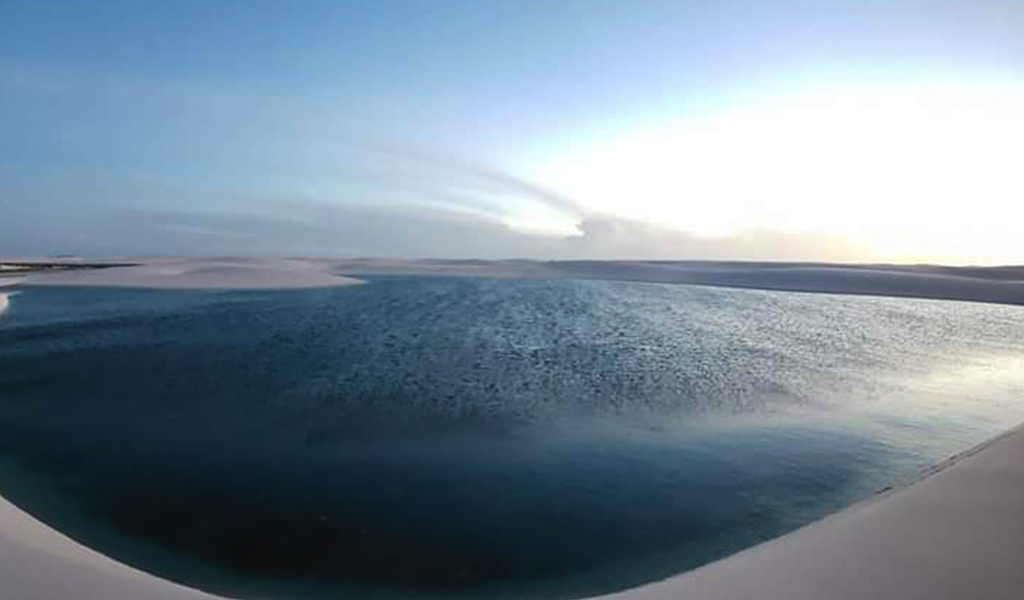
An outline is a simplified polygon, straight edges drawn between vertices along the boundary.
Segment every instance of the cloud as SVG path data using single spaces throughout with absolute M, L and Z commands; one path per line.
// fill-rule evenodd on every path
M 662 225 L 595 214 L 581 201 L 498 168 L 418 143 L 363 135 L 334 121 L 314 117 L 324 113 L 316 106 L 242 90 L 213 88 L 157 79 L 134 79 L 0 60 L 0 87 L 30 93 L 91 96 L 99 106 L 135 107 L 150 100 L 168 131 L 149 130 L 144 142 L 109 143 L 149 168 L 153 176 L 173 185 L 128 179 L 108 170 L 62 176 L 48 165 L 31 173 L 18 173 L 0 185 L 0 208 L 4 209 L 0 243 L 6 253 L 161 254 L 287 254 L 561 258 L 708 258 L 845 259 L 851 255 L 841 242 L 824 236 L 794 236 L 756 231 L 719 239 L 696 236 Z M 61 134 L 64 146 L 81 148 L 93 158 L 92 127 L 79 131 L 77 122 Z M 192 147 L 217 149 L 210 154 L 170 152 L 180 128 Z M 208 172 L 228 173 L 218 181 L 205 179 Z M 197 173 L 202 176 L 211 189 L 196 186 Z M 103 111 L 123 122 L 122 111 Z
M 411 161 L 431 168 L 436 179 L 447 178 L 466 183 L 473 184 L 485 191 L 509 193 L 513 192 L 542 204 L 551 209 L 579 218 L 589 212 L 583 205 L 564 195 L 492 167 L 403 144 L 392 142 L 371 141 L 366 144 L 369 148 L 388 155 L 397 161 Z
M 627 259 L 728 259 L 763 260 L 816 260 L 843 261 L 866 257 L 838 235 L 796 234 L 768 231 L 746 231 L 731 235 L 710 237 L 696 235 L 667 226 L 614 217 L 591 217 L 579 222 L 580 236 L 566 239 L 568 258 Z
M 726 237 L 702 237 L 659 224 L 586 213 L 570 201 L 495 170 L 426 157 L 414 157 L 410 162 L 425 168 L 420 178 L 398 177 L 390 187 L 386 175 L 376 179 L 382 192 L 402 184 L 405 197 L 428 197 L 427 202 L 377 201 L 372 186 L 361 191 L 357 202 L 268 192 L 264 195 L 106 180 L 96 184 L 80 177 L 8 178 L 0 185 L 0 254 L 163 255 L 310 255 L 336 257 L 374 256 L 460 258 L 607 259 L 685 259 L 862 260 L 869 258 L 837 238 L 824 235 L 797 235 L 774 232 L 748 232 Z M 533 194 L 539 203 L 568 212 L 572 234 L 539 234 L 511 226 L 501 206 L 492 206 L 488 197 L 513 191 Z
M 534 235 L 517 231 L 494 219 L 437 209 L 388 209 L 292 203 L 286 213 L 242 214 L 208 211 L 144 210 L 113 210 L 95 214 L 90 223 L 63 223 L 36 241 L 35 253 L 70 253 L 92 255 L 230 255 L 355 257 L 370 256 L 457 258 L 608 259 L 742 259 L 765 260 L 850 260 L 857 257 L 842 241 L 825 236 L 803 236 L 764 232 L 717 238 L 704 238 L 649 224 L 609 218 L 580 221 L 578 236 Z M 3 254 L 18 254 L 18 247 L 4 245 L 0 250 Z M 80 226 L 88 235 L 71 234 Z

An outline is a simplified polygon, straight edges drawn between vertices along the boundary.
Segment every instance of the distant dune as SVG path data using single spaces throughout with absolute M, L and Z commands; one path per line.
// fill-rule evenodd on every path
M 340 272 L 355 275 L 388 274 L 591 279 L 694 284 L 771 290 L 926 298 L 1016 304 L 1024 304 L 1024 266 L 990 267 L 964 267 L 888 265 L 854 265 L 813 263 L 686 261 L 525 261 L 354 259 L 339 262 Z
M 358 284 L 360 281 L 330 273 L 322 261 L 274 259 L 168 259 L 143 259 L 128 261 L 134 263 L 130 266 L 68 270 L 33 274 L 24 279 L 26 285 L 113 287 L 165 289 L 287 289 L 329 287 Z
M 132 258 L 60 261 L 33 259 L 35 263 L 64 265 L 74 268 L 33 273 L 25 277 L 25 285 L 126 287 L 170 289 L 275 289 L 324 287 L 357 284 L 359 275 L 454 276 L 541 279 L 586 279 L 689 284 L 785 291 L 890 296 L 986 302 L 1024 305 L 1024 266 L 986 267 L 955 267 L 928 265 L 841 264 L 788 262 L 585 260 L 578 261 L 401 259 L 381 258 L 333 259 L 181 258 Z

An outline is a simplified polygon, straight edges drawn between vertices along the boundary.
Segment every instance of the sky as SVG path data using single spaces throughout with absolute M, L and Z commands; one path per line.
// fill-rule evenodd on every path
M 487 0 L 179 1 L 0 0 L 0 255 L 289 255 L 422 257 L 727 259 L 1024 264 L 1024 1 L 1017 0 L 713 0 Z

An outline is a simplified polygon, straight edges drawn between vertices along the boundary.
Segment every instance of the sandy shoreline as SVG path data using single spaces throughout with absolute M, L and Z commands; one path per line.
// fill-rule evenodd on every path
M 124 565 L 85 547 L 43 524 L 0 497 L 0 580 L 3 584 L 4 597 L 20 600 L 53 600 L 67 598 L 83 600 L 214 600 L 216 597 L 166 581 Z
M 190 290 L 203 289 L 248 290 L 302 289 L 358 285 L 361 281 L 331 273 L 321 261 L 273 259 L 142 259 L 129 266 L 36 273 L 24 277 L 23 285 L 32 286 L 103 287 Z
M 7 287 L 11 287 L 22 282 L 21 278 L 0 278 L 0 317 L 6 311 L 10 304 L 10 298 L 12 294 L 9 292 L 3 292 L 3 288 Z
M 338 264 L 338 271 L 356 276 L 375 275 L 413 275 L 509 278 L 602 280 L 686 284 L 745 289 L 949 300 L 1024 305 L 1024 267 L 951 267 L 926 265 L 844 264 L 777 262 L 598 260 L 587 261 L 477 260 L 417 260 L 366 258 L 342 260 Z
M 604 597 L 600 600 L 649 600 L 763 598 L 770 600 L 838 600 L 883 597 L 929 600 L 975 597 L 1017 599 L 1024 590 L 1024 573 L 1019 568 L 1019 557 L 1024 555 L 1024 461 L 1024 427 L 1018 427 L 926 471 L 914 483 L 876 496 L 795 531 L 665 581 Z M 139 598 L 166 600 L 211 600 L 217 597 L 183 587 L 122 565 L 67 538 L 0 498 L 0 580 L 21 600 L 51 600 L 70 596 L 81 599 L 128 600 Z
M 1019 459 L 1024 452 L 1024 427 L 1017 427 L 929 469 L 912 484 L 871 498 L 793 532 L 666 581 L 607 596 L 600 600 L 649 600 L 753 598 L 800 600 L 828 599 L 898 598 L 920 600 L 979 598 L 1012 600 L 1024 596 L 1024 574 L 1019 567 L 1020 556 L 1024 555 L 1024 463 Z
M 817 263 L 778 263 L 694 261 L 582 261 L 397 259 L 381 258 L 348 259 L 164 258 L 90 259 L 89 265 L 119 265 L 102 268 L 81 268 L 33 273 L 23 276 L 25 286 L 79 286 L 166 289 L 299 289 L 362 284 L 358 277 L 378 275 L 597 280 L 687 284 L 758 290 L 916 298 L 1024 305 L 1024 267 L 952 267 L 921 265 L 856 265 Z M 82 266 L 81 260 L 67 264 Z

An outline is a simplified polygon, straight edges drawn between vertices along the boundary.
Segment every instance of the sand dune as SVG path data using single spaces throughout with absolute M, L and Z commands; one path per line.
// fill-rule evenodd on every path
M 359 284 L 357 280 L 329 273 L 322 261 L 313 261 L 274 259 L 141 259 L 131 266 L 49 272 L 31 275 L 25 278 L 25 285 L 116 287 L 166 289 L 286 289 L 327 287 Z
M 596 278 L 672 282 L 775 290 L 892 296 L 1024 304 L 1024 273 L 998 268 L 947 268 L 880 265 L 841 265 L 785 263 L 750 263 L 610 262 L 606 263 L 568 262 L 556 264 L 556 268 L 572 273 Z
M 114 561 L 82 546 L 44 525 L 0 497 L 0 597 L 13 600 L 56 600 L 61 599 L 94 600 L 213 600 L 215 597 L 162 580 Z
M 865 502 L 799 530 L 662 583 L 605 597 L 601 600 L 721 600 L 739 598 L 757 598 L 775 600 L 858 600 L 866 598 L 900 598 L 906 600 L 931 600 L 977 598 L 1014 600 L 1024 596 L 1024 571 L 1020 567 L 1024 546 L 1024 429 L 1019 428 L 949 462 L 910 486 Z
M 795 263 L 688 261 L 538 261 L 512 260 L 502 261 L 358 259 L 341 261 L 338 267 L 341 272 L 356 275 L 384 274 L 589 279 L 692 284 L 785 291 L 873 295 L 974 301 L 1024 305 L 1024 267 L 960 267 L 888 265 L 849 265 L 822 263 Z
M 346 275 L 470 276 L 475 277 L 549 279 L 591 279 L 690 284 L 786 291 L 871 295 L 1024 304 L 1024 267 L 963 267 L 888 265 L 850 265 L 819 263 L 684 261 L 577 261 L 397 259 L 375 258 L 337 260 L 323 259 L 287 259 L 146 258 L 88 261 L 93 264 L 130 262 L 133 266 L 55 271 L 28 275 L 25 285 L 96 286 L 177 289 L 265 289 L 322 287 L 360 283 Z
M 0 291 L 0 316 L 4 313 L 8 307 L 10 302 L 10 293 L 4 293 Z M 21 278 L 6 278 L 0 278 L 0 290 L 1 290 L 5 287 L 10 287 L 21 283 Z

